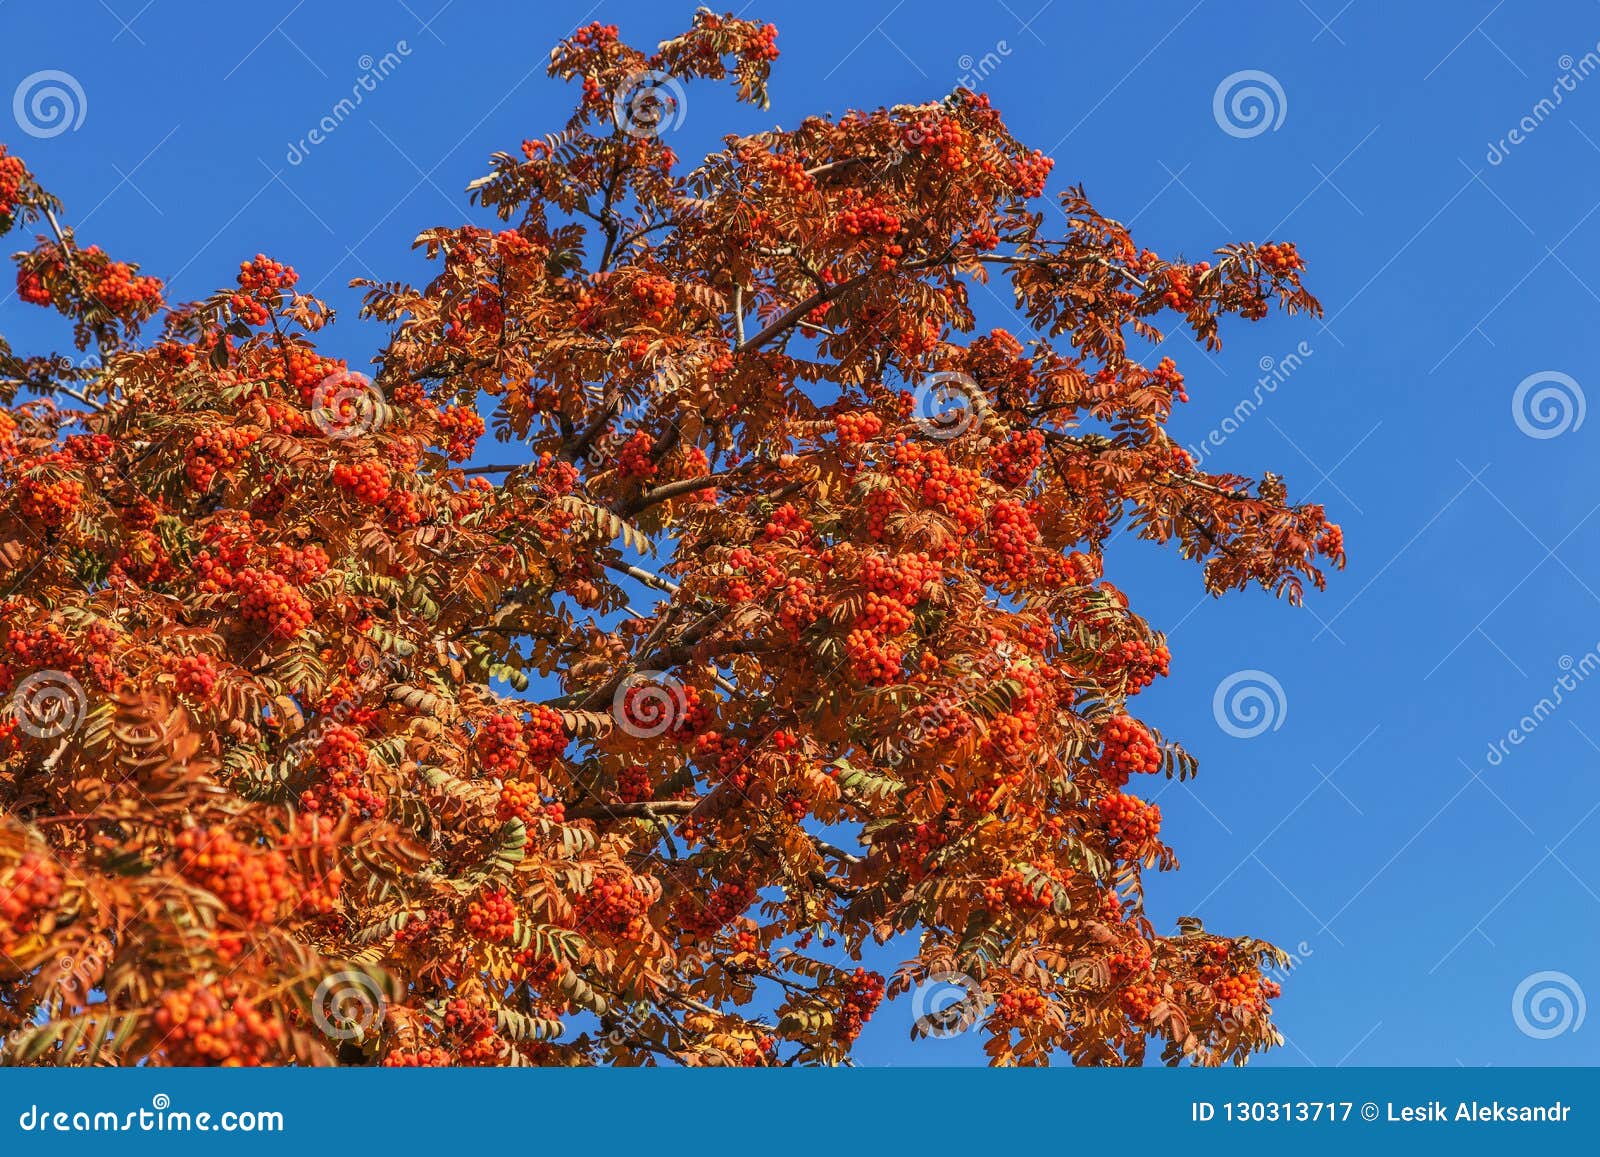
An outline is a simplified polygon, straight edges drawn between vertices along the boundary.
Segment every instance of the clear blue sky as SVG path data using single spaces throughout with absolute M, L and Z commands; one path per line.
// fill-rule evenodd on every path
M 1201 758 L 1201 778 L 1159 797 L 1183 870 L 1148 882 L 1159 923 L 1193 912 L 1218 931 L 1259 933 L 1302 956 L 1278 1009 L 1291 1043 L 1266 1064 L 1600 1064 L 1600 1022 L 1539 1040 L 1518 1029 L 1511 1003 L 1525 977 L 1554 970 L 1600 1001 L 1600 677 L 1577 681 L 1600 641 L 1600 414 L 1551 437 L 1512 408 L 1520 383 L 1548 372 L 1522 394 L 1600 395 L 1595 319 L 1600 300 L 1600 77 L 1600 5 L 1588 2 L 1401 4 L 1380 0 L 1183 0 L 1116 5 L 1036 0 L 753 3 L 746 13 L 781 26 L 771 112 L 737 109 L 718 88 L 695 88 L 674 147 L 693 158 L 721 137 L 832 110 L 935 99 L 960 82 L 990 92 L 1017 135 L 1058 159 L 1052 191 L 1076 181 L 1151 248 L 1196 259 L 1232 239 L 1297 241 L 1328 316 L 1233 328 L 1219 357 L 1173 341 L 1193 396 L 1176 429 L 1197 443 L 1256 392 L 1262 361 L 1311 352 L 1207 458 L 1217 469 L 1279 470 L 1343 521 L 1351 566 L 1298 612 L 1259 593 L 1203 600 L 1197 570 L 1144 544 L 1119 544 L 1112 574 L 1174 646 L 1173 676 L 1143 697 L 1143 714 Z M 259 250 L 291 263 L 345 314 L 330 342 L 354 363 L 368 357 L 380 334 L 356 322 L 352 276 L 420 276 L 408 243 L 422 227 L 468 219 L 463 186 L 487 170 L 487 155 L 559 127 L 572 93 L 543 75 L 549 47 L 576 24 L 602 18 L 640 44 L 680 30 L 692 5 L 609 0 L 594 5 L 422 0 L 222 6 L 173 0 L 0 0 L 0 99 L 40 69 L 70 72 L 83 89 L 83 123 L 45 140 L 24 136 L 0 102 L 0 137 L 26 156 L 89 239 L 170 279 L 179 299 L 207 294 Z M 978 1059 L 975 1034 L 912 1049 L 905 1001 L 883 1008 L 861 1039 L 862 1064 L 969 1063 Z M 1283 689 L 1279 726 L 1250 739 L 1228 734 L 1213 716 L 1213 691 L 1238 670 L 1266 671 Z M 1273 128 L 1218 123 L 1214 98 L 1223 79 L 1247 69 L 1272 76 Z M 296 164 L 287 154 L 389 52 L 398 64 Z M 0 304 L 0 327 L 22 348 L 62 342 L 58 329 L 11 297 Z M 1492 763 L 1488 751 L 1548 694 L 1570 662 L 1575 690 Z

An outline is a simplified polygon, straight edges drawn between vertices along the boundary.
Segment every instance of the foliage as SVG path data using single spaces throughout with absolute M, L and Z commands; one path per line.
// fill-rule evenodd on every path
M 502 226 L 427 229 L 416 241 L 438 270 L 429 284 L 365 283 L 365 311 L 391 332 L 367 378 L 315 346 L 332 313 L 264 255 L 207 300 L 167 306 L 160 282 L 79 242 L 21 162 L 0 150 L 0 226 L 50 227 L 19 260 L 20 297 L 70 319 L 80 357 L 22 357 L 0 342 L 0 719 L 0 1022 L 10 1063 L 776 1064 L 841 1062 L 881 998 L 945 973 L 964 974 L 994 1063 L 1136 1064 L 1153 1038 L 1168 1062 L 1233 1063 L 1270 1044 L 1271 946 L 1185 926 L 1160 936 L 1143 914 L 1143 872 L 1175 866 L 1153 806 L 1124 790 L 1134 774 L 1190 775 L 1194 761 L 1128 713 L 1133 695 L 1168 670 L 1165 641 L 1102 576 L 1103 546 L 1117 527 L 1200 561 L 1212 593 L 1257 584 L 1296 600 L 1343 548 L 1319 506 L 1289 504 L 1282 481 L 1200 472 L 1163 428 L 1185 387 L 1170 360 L 1148 369 L 1134 356 L 1174 324 L 1214 348 L 1223 317 L 1315 310 L 1292 246 L 1239 244 L 1197 264 L 1158 258 L 1071 189 L 1054 237 L 1039 202 L 1051 163 L 1013 139 L 986 98 L 961 89 L 940 103 L 859 112 L 738 138 L 686 170 L 660 133 L 693 78 L 731 79 L 740 99 L 765 106 L 773 30 L 702 10 L 689 31 L 646 56 L 593 24 L 555 49 L 549 72 L 583 87 L 568 125 L 501 156 L 471 191 Z M 971 296 L 1008 291 L 1036 339 L 975 331 Z M 856 965 L 862 946 L 905 933 L 916 954 L 889 983 Z M 486 426 L 517 451 L 507 465 L 465 466 Z

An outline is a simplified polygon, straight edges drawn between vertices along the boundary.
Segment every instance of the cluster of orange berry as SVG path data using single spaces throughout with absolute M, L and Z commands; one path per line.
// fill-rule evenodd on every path
M 337 487 L 349 493 L 361 502 L 370 505 L 382 504 L 389 496 L 391 491 L 391 477 L 388 467 L 379 459 L 368 459 L 355 463 L 340 463 L 333 468 L 332 480 Z
M 152 1025 L 161 1036 L 160 1046 L 170 1064 L 185 1067 L 210 1066 L 235 1066 L 254 1067 L 270 1063 L 277 1054 L 284 1036 L 282 1023 L 264 1015 L 250 1003 L 234 998 L 225 1001 L 214 989 L 196 980 L 183 989 L 164 993 L 152 1016 Z
M 657 474 L 657 465 L 652 459 L 654 440 L 651 435 L 644 431 L 637 431 L 627 439 L 619 451 L 618 462 L 618 471 L 624 477 L 644 480 Z
M 1127 715 L 1117 715 L 1108 720 L 1100 730 L 1101 753 L 1098 766 L 1103 778 L 1119 787 L 1127 783 L 1131 775 L 1137 773 L 1151 774 L 1160 771 L 1163 753 L 1149 732 L 1141 723 Z
M 1282 275 L 1304 269 L 1306 265 L 1293 243 L 1268 243 L 1257 248 L 1257 256 L 1262 266 L 1274 274 Z
M 250 847 L 222 828 L 191 828 L 183 831 L 174 843 L 179 873 L 218 897 L 232 911 L 253 923 L 268 917 L 295 896 L 295 887 L 283 855 L 277 851 Z
M 882 419 L 870 410 L 846 411 L 836 416 L 834 421 L 837 438 L 842 445 L 853 445 L 866 443 L 877 436 L 881 432 L 883 425 Z
M 469 903 L 465 921 L 465 928 L 469 933 L 487 940 L 497 941 L 509 939 L 515 931 L 517 913 L 515 905 L 509 893 L 503 887 L 483 891 L 480 896 Z
M 1118 994 L 1119 1005 L 1124 1013 L 1136 1022 L 1146 1022 L 1164 997 L 1158 985 L 1147 983 L 1127 985 Z
M 997 1026 L 1019 1026 L 1037 1023 L 1049 1017 L 1049 1001 L 1035 989 L 1006 991 L 996 999 L 990 1015 Z
M 14 936 L 31 930 L 39 915 L 55 906 L 61 896 L 63 883 L 59 868 L 52 860 L 36 852 L 28 852 L 23 855 L 0 888 L 0 943 L 7 942 Z
M 366 775 L 371 756 L 358 731 L 341 723 L 329 728 L 318 744 L 315 755 L 316 780 L 299 795 L 299 806 L 303 811 L 332 815 L 349 812 L 366 817 L 383 814 L 386 800 L 369 786 Z
M 847 1046 L 856 1039 L 865 1023 L 870 1020 L 884 994 L 884 981 L 880 975 L 858 967 L 842 984 L 842 1004 L 834 1024 L 834 1039 Z
M 486 430 L 484 419 L 474 410 L 464 406 L 454 405 L 445 408 L 440 412 L 438 422 L 441 447 L 445 450 L 447 457 L 454 462 L 463 462 L 472 455 L 477 440 Z
M 641 320 L 647 324 L 658 326 L 667 319 L 668 312 L 676 301 L 676 290 L 672 280 L 658 275 L 648 274 L 632 280 L 627 292 L 641 312 Z
M 1038 911 L 1049 907 L 1051 900 L 1049 892 L 1033 888 L 1018 868 L 1008 868 L 998 876 L 986 880 L 983 887 L 983 906 L 996 915 L 1009 911 Z
M 1098 810 L 1110 836 L 1120 841 L 1130 850 L 1138 849 L 1159 833 L 1161 818 L 1159 806 L 1136 797 L 1118 794 L 1102 798 L 1098 804 Z
M 232 584 L 240 596 L 239 607 L 241 616 L 248 622 L 267 631 L 272 637 L 282 640 L 292 640 L 311 624 L 314 618 L 310 602 L 288 579 L 276 573 L 247 568 L 238 573 Z
M 744 881 L 728 881 L 718 885 L 705 900 L 691 890 L 680 897 L 674 908 L 675 923 L 695 939 L 707 939 L 738 917 L 756 898 L 756 889 Z
M 978 571 L 987 583 L 995 585 L 1008 581 L 1021 582 L 1034 570 L 1033 547 L 1040 539 L 1040 533 L 1027 507 L 1020 503 L 1007 499 L 995 503 L 989 515 L 987 541 L 989 550 L 977 562 Z
M 387 1054 L 381 1062 L 381 1067 L 449 1067 L 454 1063 L 451 1054 L 441 1047 L 429 1046 L 411 1050 L 397 1049 Z
M 901 220 L 897 215 L 880 205 L 870 204 L 846 209 L 838 217 L 839 228 L 846 234 L 853 237 L 867 235 L 893 236 L 901 229 Z
M 653 798 L 654 790 L 649 770 L 642 765 L 630 764 L 619 771 L 617 777 L 617 794 L 620 801 L 626 803 L 646 801 Z
M 22 188 L 28 177 L 28 171 L 19 157 L 8 154 L 4 145 L 0 143 L 0 234 L 7 232 L 11 225 L 14 213 L 20 198 Z
M 202 432 L 195 435 L 185 452 L 185 475 L 190 485 L 200 492 L 209 490 L 219 471 L 232 471 L 244 461 L 243 452 L 256 441 L 256 435 L 244 429 L 229 427 Z
M 592 928 L 617 938 L 635 940 L 642 938 L 647 925 L 646 913 L 649 906 L 648 897 L 626 880 L 614 879 L 599 879 L 594 882 L 588 891 L 578 896 L 575 906 L 582 926 Z
M 1014 431 L 997 452 L 997 463 L 993 471 L 994 480 L 1005 486 L 1018 486 L 1027 483 L 1042 462 L 1044 453 L 1044 437 L 1042 432 L 1031 428 L 1025 431 Z
M 218 673 L 211 657 L 205 654 L 196 654 L 176 657 L 171 660 L 170 666 L 175 678 L 175 685 L 178 692 L 202 700 L 209 700 L 217 682 Z
M 544 803 L 537 785 L 528 781 L 512 781 L 502 784 L 497 803 L 497 818 L 502 822 L 515 818 L 522 820 L 526 825 L 541 816 L 557 824 L 564 822 L 564 806 L 561 802 Z
M 1167 288 L 1162 297 L 1162 302 L 1170 308 L 1186 313 L 1194 308 L 1200 277 L 1210 269 L 1210 262 L 1200 262 L 1191 266 L 1175 265 L 1166 270 Z
M 292 268 L 281 264 L 258 253 L 254 260 L 241 263 L 238 279 L 240 291 L 231 295 L 230 303 L 239 318 L 249 325 L 260 326 L 267 324 L 271 315 L 266 306 L 276 301 L 280 290 L 292 288 L 298 280 L 298 273 Z
M 916 495 L 925 506 L 941 509 L 953 519 L 964 533 L 974 532 L 983 523 L 983 515 L 978 503 L 979 477 L 975 471 L 952 465 L 943 450 L 911 442 L 902 434 L 895 439 L 890 456 L 892 476 Z
M 1259 1011 L 1264 1007 L 1266 1001 L 1280 994 L 1281 990 L 1275 982 L 1264 979 L 1254 973 L 1227 975 L 1211 984 L 1211 990 L 1219 1004 L 1231 1008 Z
M 774 24 L 768 23 L 763 25 L 740 47 L 739 54 L 742 59 L 750 61 L 769 61 L 777 59 L 779 52 L 776 46 L 777 30 Z
M 1153 647 L 1141 639 L 1121 640 L 1106 649 L 1101 658 L 1101 671 L 1113 680 L 1120 674 L 1124 682 L 1125 694 L 1135 694 L 1152 684 L 1156 677 L 1169 675 L 1171 655 L 1166 643 L 1158 643 Z
M 40 475 L 23 477 L 17 485 L 19 510 L 26 519 L 53 529 L 62 526 L 77 510 L 83 497 L 83 485 L 77 478 L 60 476 L 52 478 Z

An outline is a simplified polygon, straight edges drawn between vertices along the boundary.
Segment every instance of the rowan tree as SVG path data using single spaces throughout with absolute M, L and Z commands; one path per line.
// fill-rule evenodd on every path
M 971 92 L 736 137 L 691 168 L 669 146 L 693 80 L 723 80 L 764 108 L 775 29 L 701 10 L 689 31 L 647 54 L 592 24 L 555 48 L 549 73 L 582 89 L 568 124 L 496 157 L 470 194 L 494 225 L 428 228 L 416 241 L 438 272 L 426 285 L 358 283 L 389 339 L 363 372 L 317 346 L 333 316 L 287 266 L 259 254 L 205 301 L 168 304 L 161 282 L 81 241 L 20 160 L 0 150 L 0 227 L 41 230 L 18 260 L 18 297 L 71 321 L 77 355 L 22 357 L 0 342 L 0 694 L 0 1013 L 11 1063 L 510 1065 L 838 1063 L 885 996 L 958 973 L 969 997 L 915 1022 L 920 1034 L 978 1025 L 993 1063 L 1138 1064 L 1154 1039 L 1167 1062 L 1234 1063 L 1279 1040 L 1269 1016 L 1276 948 L 1189 922 L 1163 936 L 1144 915 L 1144 872 L 1176 866 L 1147 785 L 1195 770 L 1186 752 L 1132 713 L 1134 696 L 1169 669 L 1167 645 L 1102 573 L 1105 542 L 1118 528 L 1200 562 L 1211 593 L 1258 585 L 1297 601 L 1344 552 L 1320 506 L 1290 504 L 1282 480 L 1202 472 L 1165 430 L 1185 382 L 1153 349 L 1171 328 L 1216 348 L 1223 317 L 1317 310 L 1292 244 L 1233 244 L 1196 263 L 1156 256 L 1072 188 L 1044 212 L 1049 159 L 1014 139 L 986 97 Z M 974 295 L 1013 295 L 1019 331 L 975 332 Z M 888 980 L 859 966 L 863 946 L 899 937 L 911 958 Z

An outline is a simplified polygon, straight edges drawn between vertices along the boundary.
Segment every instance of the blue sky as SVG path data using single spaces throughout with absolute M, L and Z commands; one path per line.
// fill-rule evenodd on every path
M 1197 570 L 1144 544 L 1118 544 L 1111 574 L 1173 643 L 1173 676 L 1143 696 L 1142 714 L 1201 758 L 1200 779 L 1159 796 L 1183 870 L 1148 882 L 1158 924 L 1192 912 L 1214 929 L 1268 937 L 1300 957 L 1278 1011 L 1291 1043 L 1264 1064 L 1600 1064 L 1600 1025 L 1575 1026 L 1584 992 L 1600 998 L 1600 677 L 1600 514 L 1594 471 L 1600 416 L 1579 420 L 1600 380 L 1594 321 L 1600 288 L 1600 5 L 1579 0 L 1432 5 L 1333 0 L 1088 5 L 1061 0 L 810 1 L 749 6 L 781 29 L 771 111 L 738 108 L 718 88 L 694 88 L 673 145 L 691 159 L 721 138 L 822 112 L 938 98 L 959 82 L 989 92 L 1018 136 L 1057 158 L 1052 194 L 1074 181 L 1156 251 L 1198 259 L 1229 240 L 1295 240 L 1328 314 L 1233 328 L 1219 356 L 1175 338 L 1166 349 L 1186 372 L 1192 399 L 1174 426 L 1217 470 L 1278 471 L 1344 523 L 1351 566 L 1299 611 L 1259 593 L 1204 599 Z M 15 128 L 16 107 L 0 103 L 0 132 L 66 202 L 82 236 L 171 280 L 177 298 L 205 295 L 259 250 L 291 263 L 345 315 L 329 341 L 339 354 L 364 362 L 381 335 L 356 321 L 352 276 L 421 277 L 408 243 L 424 227 L 470 219 L 462 187 L 487 170 L 487 155 L 560 126 L 571 92 L 543 75 L 549 47 L 579 22 L 613 21 L 633 43 L 650 43 L 686 25 L 692 5 L 632 2 L 546 4 L 376 0 L 362 5 L 0 0 L 0 98 L 47 69 L 72 75 L 81 124 L 37 140 Z M 905 1001 L 883 1008 L 861 1038 L 861 1064 L 960 1064 L 979 1060 L 976 1035 L 911 1047 Z M 1266 674 L 1274 725 L 1251 738 L 1212 703 L 1218 686 L 1241 670 Z M 21 350 L 63 342 L 59 330 L 11 297 L 0 302 L 0 327 Z M 299 144 L 374 69 L 386 73 L 318 145 Z M 1270 125 L 1228 101 L 1240 84 L 1266 93 Z M 1561 703 L 1523 722 L 1565 674 Z M 1567 995 L 1571 1016 L 1536 995 L 1553 984 Z

